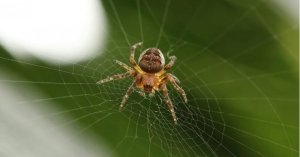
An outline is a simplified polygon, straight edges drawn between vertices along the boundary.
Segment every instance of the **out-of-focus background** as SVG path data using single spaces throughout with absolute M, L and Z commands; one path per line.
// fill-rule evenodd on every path
M 154 157 L 218 156 L 224 157 L 239 156 L 263 156 L 294 157 L 299 156 L 299 8 L 299 2 L 295 0 L 284 1 L 276 0 L 217 0 L 161 1 L 139 0 L 120 1 L 112 0 L 102 1 L 92 0 L 88 1 L 72 0 L 0 0 L 0 152 L 0 156 L 15 157 L 42 157 L 51 156 L 94 157 L 99 156 L 126 157 L 145 156 Z M 142 97 L 136 89 L 130 96 L 121 112 L 118 109 L 124 95 L 132 82 L 132 77 L 99 85 L 96 81 L 127 71 L 114 62 L 115 58 L 129 65 L 130 47 L 141 40 L 144 44 L 136 52 L 136 61 L 143 50 L 150 47 L 160 48 L 168 62 L 168 56 L 175 55 L 177 60 L 172 68 L 168 71 L 179 78 L 181 87 L 186 91 L 188 103 L 184 103 L 182 96 L 168 83 L 169 94 L 174 106 L 179 124 L 175 126 L 161 92 L 156 92 L 155 97 Z

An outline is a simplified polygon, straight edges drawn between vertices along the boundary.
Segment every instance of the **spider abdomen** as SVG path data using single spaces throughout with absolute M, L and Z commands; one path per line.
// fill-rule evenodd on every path
M 148 73 L 156 73 L 160 71 L 164 68 L 165 62 L 164 56 L 163 55 L 160 51 L 159 49 L 155 48 L 149 48 L 142 53 L 139 58 L 139 65 L 142 70 Z

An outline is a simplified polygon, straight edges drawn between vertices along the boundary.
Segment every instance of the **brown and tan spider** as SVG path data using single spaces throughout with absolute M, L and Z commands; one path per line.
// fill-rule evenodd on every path
M 169 81 L 178 92 L 183 96 L 185 103 L 187 103 L 187 98 L 185 93 L 183 89 L 178 86 L 176 82 L 180 81 L 173 75 L 169 73 L 165 74 L 167 70 L 171 68 L 177 58 L 174 55 L 169 57 L 171 61 L 164 67 L 165 63 L 165 59 L 162 53 L 159 49 L 155 48 L 148 48 L 140 55 L 138 65 L 136 63 L 134 59 L 134 54 L 137 47 L 142 45 L 142 41 L 132 46 L 131 49 L 130 62 L 134 68 L 134 69 L 119 61 L 115 60 L 117 64 L 121 65 L 121 66 L 127 70 L 127 72 L 122 74 L 112 76 L 102 80 L 98 81 L 97 84 L 100 84 L 114 80 L 121 79 L 129 76 L 133 76 L 133 82 L 127 91 L 120 105 L 119 110 L 121 110 L 129 96 L 136 87 L 140 88 L 140 92 L 142 96 L 145 96 L 145 92 L 150 92 L 149 96 L 154 96 L 155 90 L 162 90 L 164 95 L 165 100 L 172 115 L 175 124 L 177 124 L 177 120 L 173 106 L 171 101 L 168 95 L 168 90 L 165 84 Z

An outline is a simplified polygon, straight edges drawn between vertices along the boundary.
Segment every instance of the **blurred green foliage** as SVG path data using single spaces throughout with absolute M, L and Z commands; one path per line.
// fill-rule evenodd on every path
M 218 0 L 212 1 L 201 0 L 177 1 L 150 1 L 131 0 L 127 1 L 101 1 L 105 8 L 109 27 L 106 47 L 100 56 L 89 61 L 65 66 L 58 66 L 48 65 L 37 60 L 30 62 L 35 65 L 12 61 L 13 59 L 5 50 L 1 49 L 1 59 L 0 65 L 20 74 L 28 81 L 44 83 L 32 84 L 52 98 L 63 115 L 71 116 L 74 120 L 74 124 L 80 125 L 83 130 L 80 134 L 92 134 L 96 136 L 95 140 L 103 140 L 112 150 L 112 155 L 119 156 L 223 156 L 298 156 L 299 122 L 299 98 L 298 39 L 299 29 L 277 14 L 266 3 L 259 0 L 251 1 Z M 176 55 L 178 59 L 170 71 L 181 80 L 181 85 L 187 92 L 189 103 L 184 106 L 181 96 L 169 87 L 172 100 L 176 106 L 177 115 L 179 119 L 179 126 L 174 126 L 167 107 L 158 93 L 153 99 L 143 99 L 136 91 L 131 95 L 126 106 L 122 112 L 118 112 L 118 107 L 132 80 L 128 79 L 100 85 L 94 84 L 99 80 L 125 71 L 114 64 L 113 59 L 117 59 L 129 65 L 129 49 L 132 44 L 144 41 L 143 49 L 156 46 L 165 54 Z M 136 55 L 140 54 L 140 48 Z M 45 83 L 53 82 L 58 84 Z

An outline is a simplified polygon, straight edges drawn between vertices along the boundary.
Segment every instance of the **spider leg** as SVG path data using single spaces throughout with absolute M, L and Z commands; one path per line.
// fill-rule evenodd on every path
M 139 93 L 140 93 L 141 96 L 145 97 L 145 92 L 143 88 L 141 88 Z
M 134 71 L 128 71 L 128 72 L 121 74 L 112 76 L 102 80 L 98 81 L 97 84 L 100 84 L 105 83 L 110 81 L 124 78 L 129 76 L 135 73 Z
M 165 98 L 165 100 L 167 104 L 173 118 L 175 124 L 177 124 L 177 120 L 175 112 L 173 108 L 172 102 L 171 101 L 169 97 L 167 88 L 165 84 L 160 84 L 159 88 L 162 90 Z
M 123 98 L 123 99 L 119 108 L 119 111 L 121 111 L 125 103 L 129 96 L 132 92 L 136 86 L 136 85 L 135 81 L 129 88 L 126 93 L 124 97 Z
M 176 56 L 171 56 L 169 57 L 170 61 L 164 68 L 164 69 L 157 73 L 156 76 L 160 76 L 164 74 L 167 70 L 171 68 L 176 60 L 177 59 Z
M 125 63 L 122 62 L 117 60 L 114 60 L 115 62 L 124 68 L 129 71 L 133 71 L 133 69 L 125 64 Z
M 170 82 L 177 91 L 183 96 L 185 103 L 187 103 L 187 98 L 184 90 L 180 87 L 179 86 L 176 82 L 179 82 L 178 78 L 173 75 L 169 73 L 165 75 L 161 80 L 161 84 L 165 84 L 167 81 L 171 81 Z
M 130 61 L 133 66 L 136 70 L 137 71 L 142 74 L 144 73 L 136 63 L 134 59 L 134 56 L 135 50 L 137 47 L 142 45 L 142 42 L 140 42 L 132 46 L 130 50 L 131 52 L 130 57 Z
M 155 90 L 153 88 L 151 92 L 149 95 L 151 97 L 153 97 L 155 94 Z

